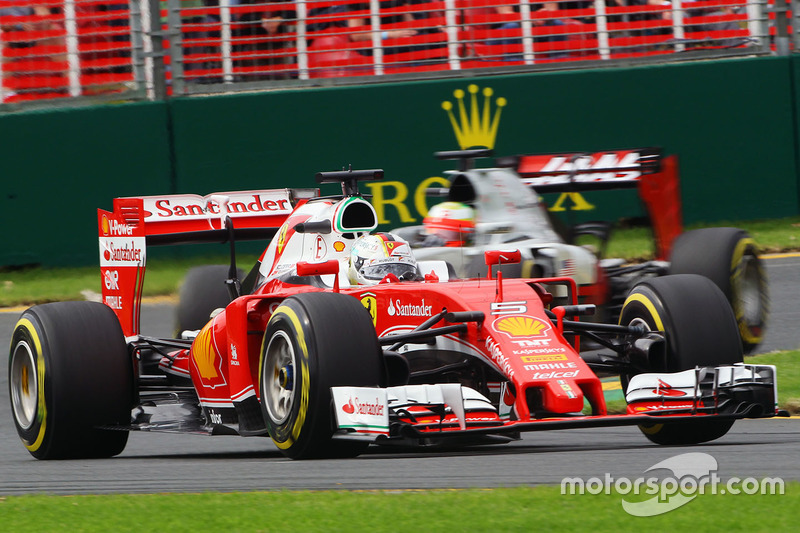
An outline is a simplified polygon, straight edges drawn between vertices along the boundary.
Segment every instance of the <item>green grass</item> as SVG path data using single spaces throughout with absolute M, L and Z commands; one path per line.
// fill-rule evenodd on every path
M 0 521 L 6 531 L 22 532 L 61 531 L 225 531 L 363 531 L 372 533 L 406 531 L 633 531 L 791 531 L 796 527 L 796 509 L 800 502 L 800 483 L 786 483 L 784 495 L 698 495 L 696 499 L 675 510 L 655 517 L 641 518 L 628 515 L 622 508 L 620 494 L 562 495 L 559 486 L 458 490 L 288 492 L 173 494 L 93 496 L 15 496 L 0 500 Z M 624 498 L 633 502 L 636 498 L 629 495 Z
M 764 354 L 745 358 L 746 363 L 756 364 L 775 365 L 777 370 L 778 402 L 780 407 L 788 410 L 794 415 L 800 415 L 800 351 L 787 351 Z
M 89 293 L 100 293 L 101 281 L 97 265 L 77 268 L 50 268 L 0 269 L 0 307 L 5 307 L 66 300 L 84 300 Z M 228 257 L 221 256 L 173 259 L 163 258 L 149 259 L 144 286 L 144 296 L 161 296 L 174 294 L 178 289 L 182 277 L 191 266 L 218 263 L 228 264 Z M 800 216 L 775 220 L 734 222 L 718 224 L 740 227 L 749 231 L 764 252 L 775 252 L 800 250 Z M 636 260 L 652 258 L 653 252 L 653 241 L 650 229 L 643 227 L 621 228 L 614 232 L 608 245 L 607 256 Z M 238 264 L 246 269 L 256 261 L 255 255 L 237 257 Z M 704 226 L 694 225 L 687 229 L 692 229 Z
M 709 227 L 719 227 L 728 226 L 741 228 L 747 230 L 758 245 L 762 253 L 774 253 L 800 250 L 800 217 L 790 217 L 781 219 L 767 220 L 721 222 L 710 224 L 696 224 L 687 226 L 687 230 Z M 607 257 L 620 257 L 633 260 L 652 258 L 654 251 L 653 238 L 651 229 L 647 227 L 633 227 L 616 230 L 612 234 L 608 244 Z
M 68 300 L 84 300 L 91 294 L 99 294 L 101 290 L 101 279 L 99 266 L 68 268 L 33 268 L 0 270 L 0 307 L 7 307 Z M 158 259 L 148 260 L 143 293 L 145 297 L 170 295 L 175 294 L 185 273 L 193 266 L 208 264 L 226 264 L 230 261 L 227 256 L 174 259 Z M 236 259 L 239 265 L 248 268 L 254 264 L 257 258 L 253 256 L 243 256 Z

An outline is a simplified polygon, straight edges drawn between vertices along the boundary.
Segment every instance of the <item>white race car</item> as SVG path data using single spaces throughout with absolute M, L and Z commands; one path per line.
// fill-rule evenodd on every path
M 460 170 L 449 172 L 450 188 L 431 190 L 430 194 L 472 208 L 475 214 L 473 231 L 460 246 L 436 238 L 425 225 L 392 229 L 412 244 L 416 257 L 422 260 L 446 260 L 458 276 L 468 278 L 486 275 L 483 252 L 500 248 L 521 251 L 522 263 L 503 266 L 504 275 L 515 277 L 571 277 L 579 284 L 582 303 L 597 304 L 604 320 L 616 320 L 626 296 L 634 285 L 645 278 L 678 273 L 694 273 L 710 278 L 725 294 L 734 311 L 745 351 L 749 352 L 761 342 L 767 321 L 768 309 L 767 282 L 755 242 L 745 230 L 726 227 L 700 229 L 683 232 L 676 156 L 663 157 L 658 149 L 612 151 L 589 154 L 562 154 L 530 155 L 498 158 L 493 168 L 474 168 L 473 159 L 492 156 L 491 151 L 482 149 L 436 153 L 439 159 L 460 159 Z M 603 257 L 612 225 L 604 222 L 585 223 L 566 228 L 550 215 L 539 194 L 549 192 L 579 193 L 583 191 L 636 188 L 648 212 L 655 238 L 655 260 L 629 265 L 622 259 Z M 595 248 L 573 244 L 577 237 L 587 234 L 597 237 L 602 244 Z

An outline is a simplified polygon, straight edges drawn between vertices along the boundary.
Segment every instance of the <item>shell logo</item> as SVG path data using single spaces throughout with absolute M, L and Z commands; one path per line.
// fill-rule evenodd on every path
M 104 235 L 108 235 L 110 231 L 110 227 L 108 219 L 106 215 L 104 215 L 103 214 L 101 223 L 103 234 Z
M 524 337 L 545 336 L 549 328 L 548 324 L 536 318 L 525 315 L 515 315 L 500 318 L 493 323 L 493 330 L 504 333 L 512 338 L 519 337 Z
M 216 357 L 212 346 L 211 333 L 212 328 L 208 324 L 198 335 L 193 345 L 192 349 L 193 357 L 197 366 L 200 375 L 203 379 L 210 380 L 219 376 L 214 364 Z
M 192 346 L 190 354 L 204 387 L 213 389 L 217 387 L 228 385 L 224 374 L 222 366 L 225 363 L 216 350 L 213 333 L 213 321 L 207 324 L 200 332 Z

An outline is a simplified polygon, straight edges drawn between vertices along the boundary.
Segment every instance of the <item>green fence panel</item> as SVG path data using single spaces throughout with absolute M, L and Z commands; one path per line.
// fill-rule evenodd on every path
M 47 265 L 84 265 L 97 263 L 98 254 L 96 208 L 111 209 L 114 196 L 165 193 L 170 191 L 171 175 L 170 142 L 167 125 L 167 107 L 165 103 L 148 103 L 14 114 L 0 116 L 0 158 L 3 162 L 2 188 L 0 192 L 0 265 L 42 264 Z
M 798 212 L 790 65 L 787 58 L 757 58 L 642 67 L 542 73 L 282 92 L 177 100 L 172 102 L 178 187 L 181 191 L 206 193 L 223 188 L 314 186 L 313 173 L 351 165 L 355 168 L 383 167 L 387 174 L 384 183 L 365 184 L 385 225 L 420 223 L 428 206 L 419 191 L 430 183 L 435 185 L 452 164 L 433 160 L 435 150 L 458 149 L 460 142 L 492 145 L 497 155 L 559 151 L 588 151 L 656 146 L 679 156 L 685 220 L 691 222 L 790 216 Z M 592 210 L 573 214 L 581 218 L 610 219 L 641 214 L 634 193 L 586 195 Z M 572 210 L 584 207 L 554 196 L 548 200 Z

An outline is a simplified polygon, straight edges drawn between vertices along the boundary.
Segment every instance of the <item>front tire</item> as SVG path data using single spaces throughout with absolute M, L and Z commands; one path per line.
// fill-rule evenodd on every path
M 649 279 L 637 285 L 631 292 L 623 306 L 619 324 L 643 326 L 652 331 L 663 331 L 666 336 L 666 348 L 663 360 L 651 362 L 650 372 L 676 372 L 692 369 L 698 366 L 718 366 L 742 362 L 743 358 L 736 320 L 724 294 L 707 278 L 699 275 L 685 274 Z M 640 430 L 651 441 L 658 444 L 695 444 L 716 439 L 726 434 L 733 425 L 733 420 L 704 419 L 695 421 L 673 423 L 640 425 Z M 631 376 L 622 376 L 623 384 Z
M 333 440 L 334 417 L 330 388 L 336 386 L 355 386 L 376 387 L 382 384 L 383 369 L 380 349 L 372 320 L 365 308 L 354 297 L 333 293 L 319 293 L 299 294 L 284 300 L 271 317 L 264 336 L 259 372 L 262 411 L 274 443 L 287 457 L 298 459 L 325 457 L 355 456 L 364 451 L 369 443 Z
M 769 302 L 766 274 L 759 258 L 757 247 L 748 233 L 743 230 L 735 228 L 705 228 L 687 232 L 676 238 L 670 258 L 670 274 L 697 274 L 707 277 L 721 289 L 733 309 L 745 353 L 750 353 L 762 341 L 768 318 Z
M 14 421 L 23 444 L 33 456 L 39 459 L 61 459 L 110 457 L 122 453 L 128 438 L 128 430 L 99 429 L 100 426 L 129 426 L 133 399 L 133 367 L 119 322 L 111 309 L 98 302 L 61 302 L 33 307 L 23 313 L 13 331 L 9 362 L 9 390 Z

